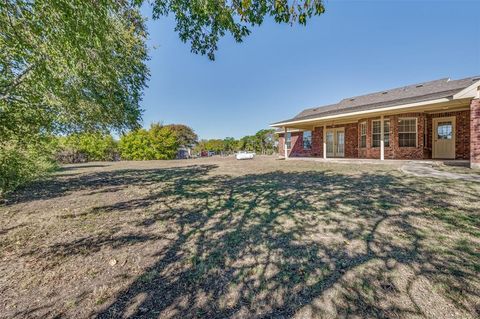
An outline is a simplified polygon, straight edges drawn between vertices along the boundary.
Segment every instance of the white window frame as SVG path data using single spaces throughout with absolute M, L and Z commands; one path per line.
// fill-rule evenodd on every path
M 391 126 L 391 122 L 389 118 L 385 119 L 384 119 L 383 123 L 384 127 L 384 146 L 386 147 L 390 147 L 390 142 Z M 372 148 L 380 148 L 381 146 L 381 139 L 379 139 L 380 143 L 380 145 L 376 146 L 374 146 L 374 135 L 381 135 L 381 130 L 380 133 L 375 133 L 374 130 L 374 122 L 380 122 L 380 130 L 381 128 L 381 120 L 379 119 L 377 120 L 372 120 L 371 142 Z M 389 124 L 389 129 L 387 132 L 385 129 L 385 123 L 388 122 Z M 385 140 L 385 138 L 387 135 L 389 139 Z M 388 141 L 388 146 L 386 142 L 386 141 Z
M 312 148 L 312 138 L 313 132 L 309 130 L 302 132 L 302 145 L 304 150 L 311 150 Z M 308 139 L 310 142 L 310 146 L 306 148 L 305 145 L 305 132 L 309 132 L 310 133 L 310 137 Z
M 367 123 L 366 121 L 364 122 L 359 123 L 360 137 L 359 149 L 360 148 L 367 148 L 367 131 L 368 131 L 367 127 Z M 366 145 L 362 146 L 362 137 L 365 136 L 365 144 Z M 362 127 L 364 124 L 365 129 L 365 133 L 363 135 L 362 131 Z
M 403 148 L 417 148 L 418 146 L 418 118 L 416 117 L 400 117 L 399 116 L 397 125 L 398 127 L 397 137 L 398 139 L 398 147 Z M 408 134 L 413 132 L 401 132 L 400 129 L 400 125 L 399 125 L 401 120 L 415 120 L 415 146 L 400 146 L 400 135 L 401 133 L 405 133 Z

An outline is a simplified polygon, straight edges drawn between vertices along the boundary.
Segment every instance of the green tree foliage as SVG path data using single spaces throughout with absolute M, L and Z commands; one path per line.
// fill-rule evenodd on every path
M 250 34 L 249 27 L 257 26 L 262 24 L 266 16 L 271 16 L 277 23 L 297 23 L 305 25 L 309 17 L 322 14 L 325 10 L 322 0 L 235 0 L 231 1 L 219 0 L 153 0 L 153 7 L 154 19 L 174 13 L 177 25 L 175 29 L 179 34 L 181 41 L 190 43 L 192 52 L 196 53 L 207 54 L 209 58 L 213 60 L 219 39 L 227 33 L 231 34 L 235 41 L 242 42 L 243 38 Z
M 119 149 L 121 158 L 125 160 L 144 160 L 151 159 L 152 153 L 150 149 L 150 145 L 151 141 L 150 136 L 148 131 L 144 129 L 137 129 L 130 132 L 122 136 L 119 142 Z
M 247 151 L 251 151 L 265 155 L 275 153 L 278 139 L 273 129 L 266 129 L 258 131 L 255 135 L 249 136 L 245 136 L 238 140 L 231 137 L 228 137 L 223 140 L 217 139 L 205 140 L 201 140 L 193 150 L 198 153 L 202 151 L 213 151 L 217 153 L 230 154 L 236 151 L 244 150 Z
M 257 132 L 254 137 L 256 151 L 261 153 L 262 154 L 270 154 L 275 152 L 276 148 L 276 144 L 278 139 L 276 135 L 275 134 L 275 130 L 273 129 L 264 129 Z
M 176 157 L 179 143 L 176 133 L 171 127 L 163 126 L 159 124 L 153 124 L 149 130 L 141 129 L 134 130 L 122 136 L 119 143 L 119 148 L 122 159 L 129 160 L 162 160 L 173 159 Z
M 179 142 L 180 146 L 187 147 L 191 147 L 195 145 L 198 141 L 198 137 L 196 133 L 188 126 L 181 124 L 170 124 L 165 126 L 171 129 L 175 132 L 178 139 L 178 144 Z
M 40 177 L 57 167 L 55 162 L 52 160 L 54 152 L 54 147 L 55 143 L 52 143 L 51 139 L 44 138 L 35 145 L 30 144 L 20 145 L 15 141 L 5 142 L 0 149 L 0 196 L 7 192 L 12 190 L 25 183 Z
M 105 0 L 1 0 L 0 5 L 0 152 L 4 163 L 12 163 L 11 167 L 3 167 L 10 174 L 2 175 L 12 179 L 19 175 L 22 182 L 36 175 L 23 172 L 40 172 L 50 163 L 51 155 L 45 146 L 52 134 L 80 131 L 113 130 L 121 131 L 136 127 L 141 115 L 139 103 L 148 75 L 146 64 L 147 50 L 145 45 L 146 33 L 143 19 L 138 10 L 127 1 Z M 20 184 L 12 181 L 0 181 L 0 185 L 15 185 Z M 15 164 L 8 159 L 15 159 Z
M 147 54 L 145 43 L 146 33 L 143 20 L 138 10 L 130 6 L 127 1 L 103 0 L 99 1 L 83 0 L 37 0 L 33 1 L 5 0 L 1 3 L 0 18 L 0 125 L 0 136 L 19 136 L 26 133 L 30 136 L 50 130 L 62 131 L 101 128 L 121 130 L 135 127 L 140 117 L 139 101 L 148 75 L 146 64 Z
M 237 150 L 238 144 L 238 142 L 232 137 L 226 137 L 223 141 L 224 149 L 227 153 L 231 153 Z
M 224 142 L 223 140 L 219 139 L 211 139 L 207 140 L 202 140 L 195 146 L 194 151 L 198 153 L 202 152 L 203 151 L 212 151 L 216 153 L 220 153 L 225 151 Z
M 98 132 L 94 132 L 92 133 L 76 133 L 63 137 L 59 137 L 57 143 L 57 158 L 60 162 L 67 163 L 82 161 L 110 161 L 115 159 L 117 152 L 117 144 L 111 135 Z

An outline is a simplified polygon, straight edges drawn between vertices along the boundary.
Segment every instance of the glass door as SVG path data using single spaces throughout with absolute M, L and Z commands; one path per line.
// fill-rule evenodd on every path
M 335 156 L 338 157 L 344 157 L 344 152 L 345 134 L 343 130 L 343 128 L 341 131 L 339 130 L 336 131 L 336 145 Z
M 334 157 L 334 131 L 332 130 L 327 130 L 326 133 L 326 149 L 327 157 Z
M 326 153 L 328 158 L 337 157 L 344 157 L 345 139 L 345 135 L 344 128 L 335 128 L 331 129 L 326 129 L 326 145 L 327 151 Z

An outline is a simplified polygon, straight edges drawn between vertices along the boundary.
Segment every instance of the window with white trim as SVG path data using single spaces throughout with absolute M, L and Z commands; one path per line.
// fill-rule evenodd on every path
M 360 122 L 360 148 L 365 148 L 366 146 L 366 140 L 367 134 L 366 136 L 367 128 L 367 124 L 366 122 L 362 122 L 361 124 Z
M 291 132 L 287 132 L 286 134 L 285 143 L 286 148 L 289 149 L 291 148 Z
M 380 147 L 381 135 L 381 120 L 373 120 L 372 123 L 372 147 Z M 390 134 L 390 121 L 388 120 L 384 120 L 384 145 L 385 147 L 389 147 Z
M 398 122 L 398 129 L 399 147 L 417 147 L 417 118 L 400 118 Z
M 303 147 L 306 151 L 307 150 L 311 149 L 312 145 L 312 132 L 310 131 L 304 131 L 303 134 Z

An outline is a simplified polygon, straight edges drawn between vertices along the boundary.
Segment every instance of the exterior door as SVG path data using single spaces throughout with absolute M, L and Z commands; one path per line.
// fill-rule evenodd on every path
M 433 118 L 433 128 L 432 132 L 433 138 L 433 142 L 432 157 L 438 159 L 455 159 L 455 135 L 456 117 L 445 117 L 443 118 Z
M 344 157 L 345 139 L 345 133 L 343 129 L 341 130 L 337 130 L 336 133 L 336 153 L 336 157 Z
M 345 135 L 344 128 L 336 128 L 332 129 L 326 129 L 326 139 L 327 157 L 344 157 L 345 139 Z
M 332 130 L 327 130 L 326 133 L 326 151 L 327 157 L 333 157 L 335 156 L 334 149 L 334 131 Z

